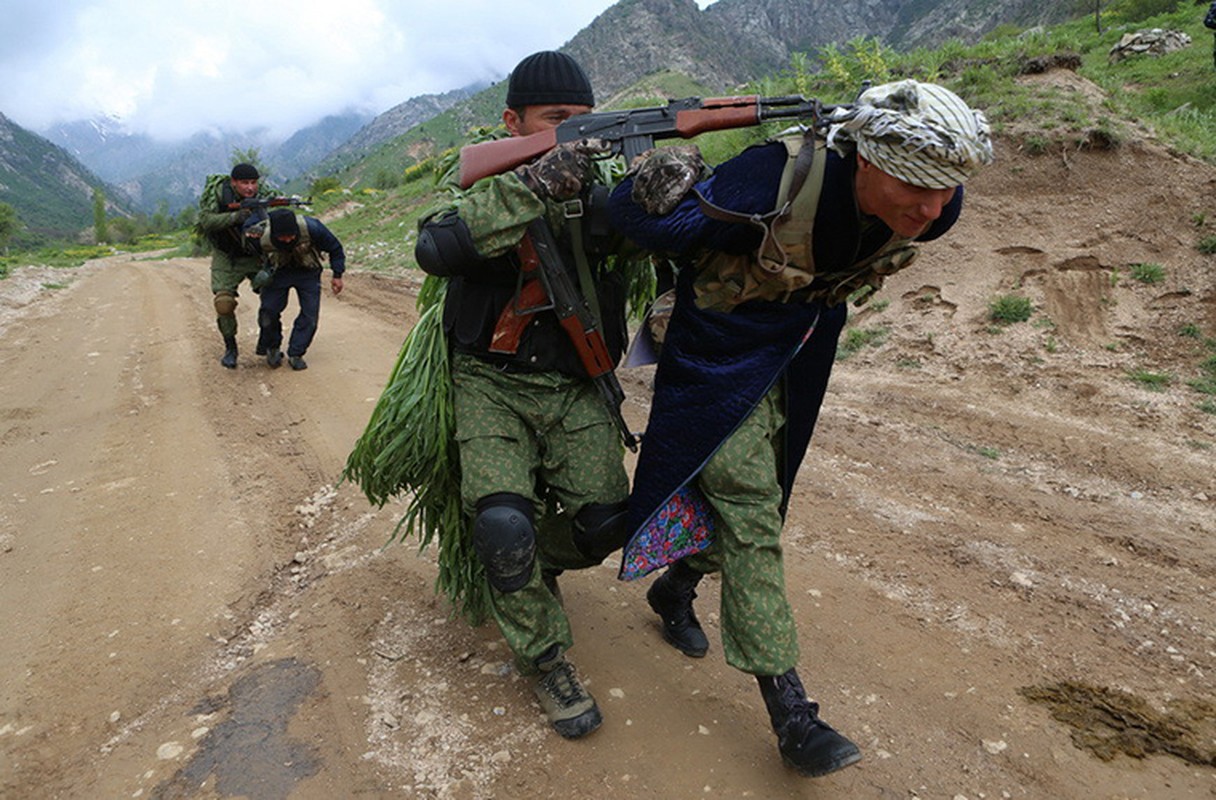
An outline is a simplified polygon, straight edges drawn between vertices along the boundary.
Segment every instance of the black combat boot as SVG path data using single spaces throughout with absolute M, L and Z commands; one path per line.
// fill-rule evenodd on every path
M 687 656 L 699 658 L 706 655 L 709 644 L 707 638 L 694 612 L 692 603 L 696 596 L 695 587 L 703 575 L 680 561 L 671 565 L 665 573 L 653 582 L 646 595 L 648 603 L 654 612 L 661 616 L 664 639 Z
M 855 744 L 818 718 L 818 704 L 808 700 L 795 670 L 791 669 L 782 676 L 756 676 L 778 741 L 778 747 L 784 762 L 804 776 L 813 777 L 825 775 L 855 763 L 861 759 L 861 752 Z
M 238 350 L 235 337 L 229 336 L 224 336 L 225 352 L 220 361 L 223 366 L 230 369 L 235 369 L 237 365 Z

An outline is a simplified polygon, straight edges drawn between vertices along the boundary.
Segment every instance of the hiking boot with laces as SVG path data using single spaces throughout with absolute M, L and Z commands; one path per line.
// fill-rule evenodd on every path
M 702 575 L 686 565 L 681 561 L 677 561 L 651 585 L 646 596 L 651 609 L 661 617 L 663 636 L 671 645 L 686 655 L 698 658 L 705 656 L 709 645 L 708 640 L 694 612 L 692 603 L 696 596 L 695 588 Z
M 818 717 L 818 704 L 807 699 L 804 689 L 795 671 L 791 670 L 780 676 L 756 676 L 774 729 L 777 735 L 779 751 L 784 762 L 804 776 L 813 777 L 823 776 L 858 762 L 862 756 L 858 747 Z
M 582 737 L 596 730 L 602 724 L 602 717 L 595 700 L 583 687 L 579 681 L 572 664 L 559 653 L 546 660 L 536 663 L 540 671 L 535 689 L 536 694 L 542 707 L 556 731 L 565 738 L 572 739 Z

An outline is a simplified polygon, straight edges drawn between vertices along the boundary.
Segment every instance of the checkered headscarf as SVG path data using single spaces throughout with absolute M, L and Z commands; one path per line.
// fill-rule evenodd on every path
M 874 87 L 864 92 L 852 106 L 839 108 L 830 117 L 827 144 L 843 154 L 855 151 L 884 172 L 913 185 L 927 188 L 944 189 L 960 185 L 983 165 L 991 163 L 994 159 L 988 123 L 983 113 L 970 107 L 954 93 L 936 84 L 906 80 Z

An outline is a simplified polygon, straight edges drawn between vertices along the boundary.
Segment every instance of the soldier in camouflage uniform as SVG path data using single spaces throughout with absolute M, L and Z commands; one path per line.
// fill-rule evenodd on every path
M 647 182 L 678 176 L 680 197 L 700 178 L 700 168 L 672 171 L 669 154 L 660 152 L 615 189 L 609 206 L 616 226 L 641 246 L 682 256 L 675 305 L 659 361 L 651 413 L 634 479 L 623 577 L 633 577 L 670 563 L 646 594 L 669 643 L 689 656 L 704 656 L 709 643 L 693 611 L 694 590 L 704 573 L 721 572 L 721 637 L 727 663 L 756 677 L 785 762 L 807 776 L 825 775 L 860 760 L 859 748 L 820 719 L 795 670 L 799 655 L 796 626 L 785 592 L 781 532 L 795 474 L 808 445 L 827 384 L 846 313 L 844 302 L 858 288 L 877 289 L 886 275 L 911 263 L 915 242 L 938 238 L 952 226 L 961 210 L 963 181 L 993 157 L 985 117 L 943 87 L 907 81 L 869 89 L 854 106 L 833 111 L 826 144 L 816 136 L 799 134 L 749 148 L 695 184 L 697 192 L 673 204 Z
M 614 363 L 619 359 L 626 338 L 624 277 L 604 264 L 615 245 L 591 235 L 593 221 L 576 217 L 592 205 L 594 143 L 576 142 L 558 146 L 528 165 L 478 181 L 451 206 L 421 220 L 416 259 L 427 273 L 448 278 L 443 324 L 450 345 L 463 506 L 472 521 L 471 537 L 489 583 L 493 616 L 513 652 L 521 673 L 537 675 L 536 693 L 554 728 L 567 739 L 592 733 L 602 722 L 598 705 L 580 683 L 566 655 L 574 641 L 556 584 L 561 571 L 596 565 L 623 544 L 627 481 L 618 433 L 568 337 L 551 310 L 534 314 L 511 353 L 494 343 L 500 317 L 516 306 L 521 281 L 517 250 L 527 226 L 543 214 L 552 226 L 571 277 L 597 309 L 602 332 Z M 571 116 L 590 111 L 594 102 L 591 86 L 578 63 L 560 52 L 544 51 L 525 58 L 511 73 L 503 120 L 510 135 L 526 135 L 552 128 Z M 576 274 L 577 248 L 584 251 L 590 274 L 581 280 Z M 580 219 L 577 241 L 572 225 Z
M 199 225 L 212 247 L 211 286 L 217 318 L 217 325 L 226 348 L 220 362 L 226 368 L 235 369 L 238 357 L 236 308 L 239 284 L 246 279 L 252 280 L 259 270 L 261 259 L 256 249 L 246 246 L 242 227 L 256 211 L 248 208 L 228 210 L 227 205 L 249 198 L 270 196 L 268 192 L 260 187 L 258 170 L 251 164 L 243 163 L 233 166 L 230 175 L 230 183 L 224 185 L 218 196 L 200 198 Z

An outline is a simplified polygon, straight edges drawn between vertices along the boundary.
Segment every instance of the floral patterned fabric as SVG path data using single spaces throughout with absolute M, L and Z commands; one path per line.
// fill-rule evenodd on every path
M 626 580 L 633 580 L 686 556 L 702 551 L 712 543 L 713 520 L 709 504 L 699 490 L 689 484 L 676 491 L 633 537 L 625 551 L 620 576 Z

